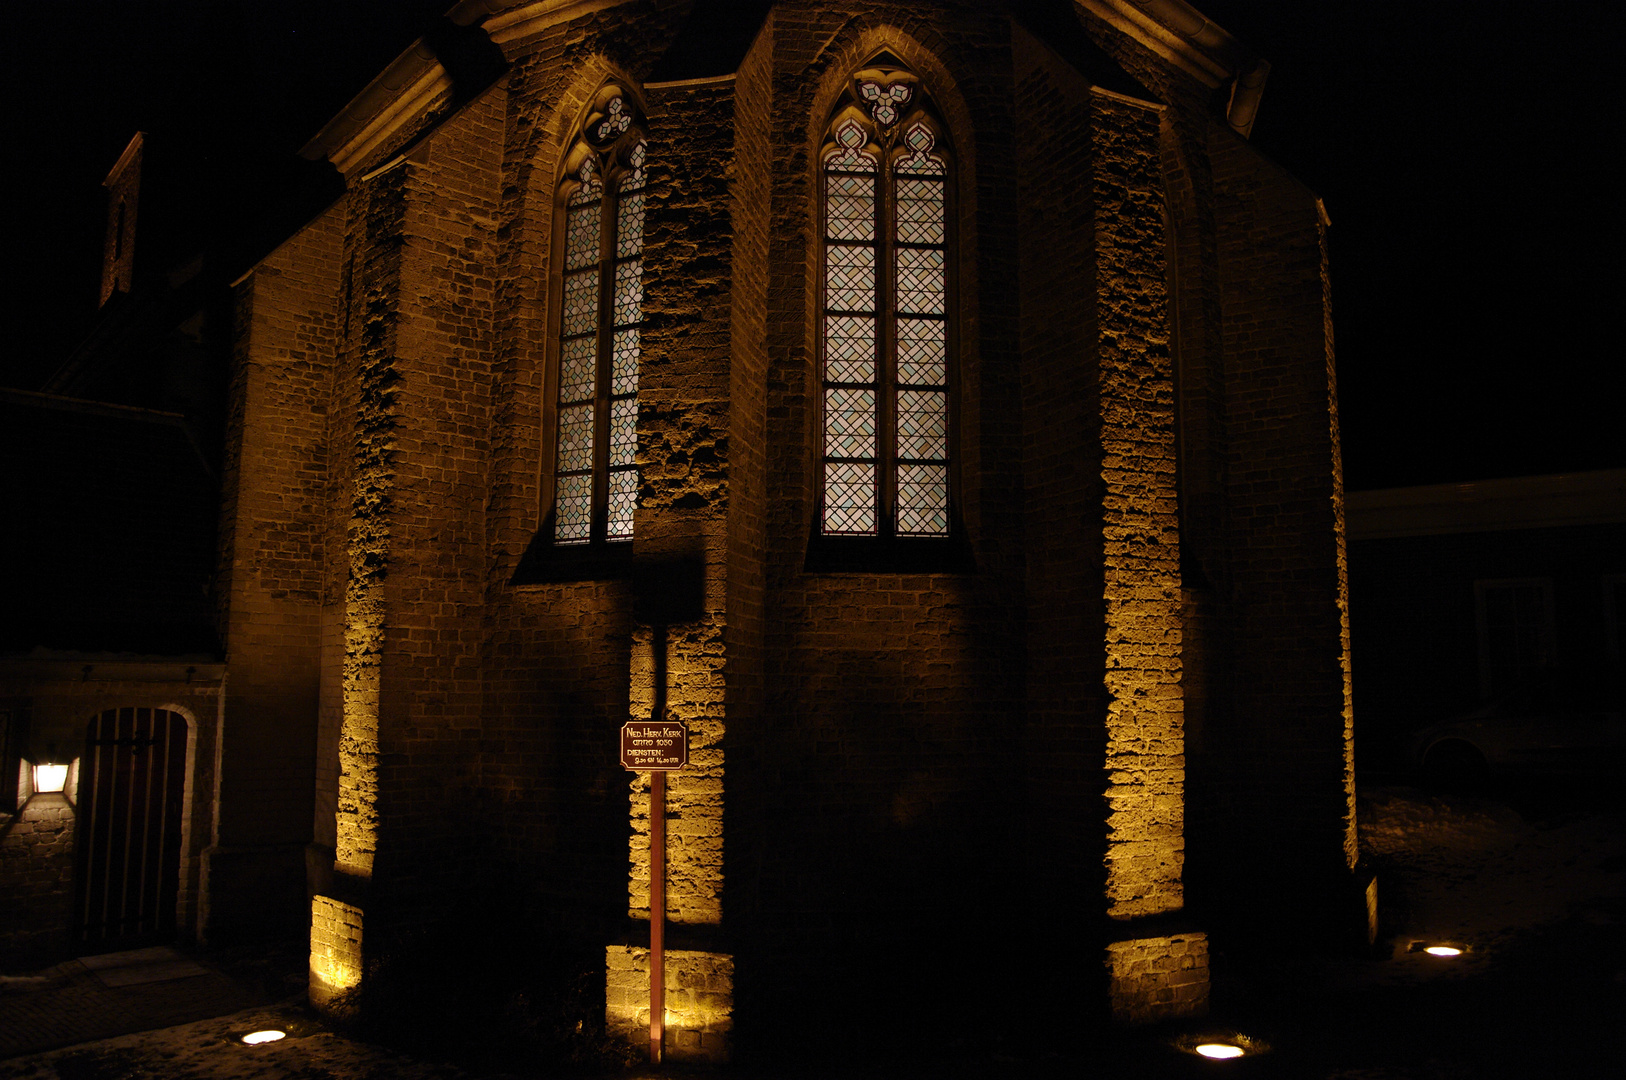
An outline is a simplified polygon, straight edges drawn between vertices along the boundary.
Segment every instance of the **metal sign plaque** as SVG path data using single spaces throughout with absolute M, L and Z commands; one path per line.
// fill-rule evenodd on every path
M 687 764 L 688 754 L 687 729 L 683 723 L 669 720 L 631 721 L 622 727 L 620 745 L 621 762 L 626 769 L 634 771 L 670 771 L 682 769 Z

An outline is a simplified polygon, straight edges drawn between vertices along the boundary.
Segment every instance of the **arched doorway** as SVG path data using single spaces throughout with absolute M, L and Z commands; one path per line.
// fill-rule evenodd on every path
M 168 940 L 174 937 L 182 839 L 188 724 L 182 714 L 157 708 L 118 708 L 102 712 L 88 723 L 79 789 L 75 923 L 75 941 L 82 950 L 103 951 Z

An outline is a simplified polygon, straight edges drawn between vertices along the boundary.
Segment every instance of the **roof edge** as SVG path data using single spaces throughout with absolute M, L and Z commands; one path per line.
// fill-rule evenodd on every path
M 1344 499 L 1349 539 L 1380 539 L 1461 533 L 1561 527 L 1626 522 L 1626 467 L 1604 470 L 1349 492 Z

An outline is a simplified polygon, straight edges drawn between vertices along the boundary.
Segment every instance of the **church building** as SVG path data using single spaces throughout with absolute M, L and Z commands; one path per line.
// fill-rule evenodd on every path
M 1344 519 L 1325 214 L 1317 195 L 1249 144 L 1269 64 L 1183 0 L 784 0 L 751 4 L 630 0 L 462 0 L 316 135 L 301 153 L 343 175 L 344 193 L 236 281 L 220 533 L 218 713 L 182 716 L 192 832 L 178 856 L 184 934 L 309 925 L 311 1000 L 328 1006 L 362 985 L 395 942 L 503 921 L 595 956 L 612 1033 L 675 1058 L 724 1060 L 734 1043 L 806 1024 L 985 1024 L 1000 1011 L 1069 1000 L 1126 1024 L 1203 1014 L 1224 951 L 1298 934 L 1333 950 L 1367 937 L 1376 895 L 1356 860 Z M 686 765 L 659 775 L 623 766 L 622 726 L 661 719 L 685 726 Z M 650 1018 L 651 824 L 658 817 L 663 946 L 664 1014 Z

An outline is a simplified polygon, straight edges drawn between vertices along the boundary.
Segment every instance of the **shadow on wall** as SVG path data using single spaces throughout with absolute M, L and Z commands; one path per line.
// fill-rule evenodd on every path
M 994 1029 L 1005 999 L 998 988 L 1013 981 L 1011 939 L 1015 932 L 1010 802 L 966 704 L 931 697 L 912 658 L 869 651 L 834 652 L 821 665 L 819 691 L 783 711 L 771 734 L 778 781 L 765 791 L 767 828 L 758 836 L 761 883 L 747 933 L 760 938 L 740 954 L 739 1033 L 766 1046 L 804 1029 L 809 1015 L 843 1032 L 830 1051 L 849 1054 L 855 1038 L 871 1053 L 919 1053 L 921 1032 L 933 1031 L 952 1041 L 956 1033 Z

